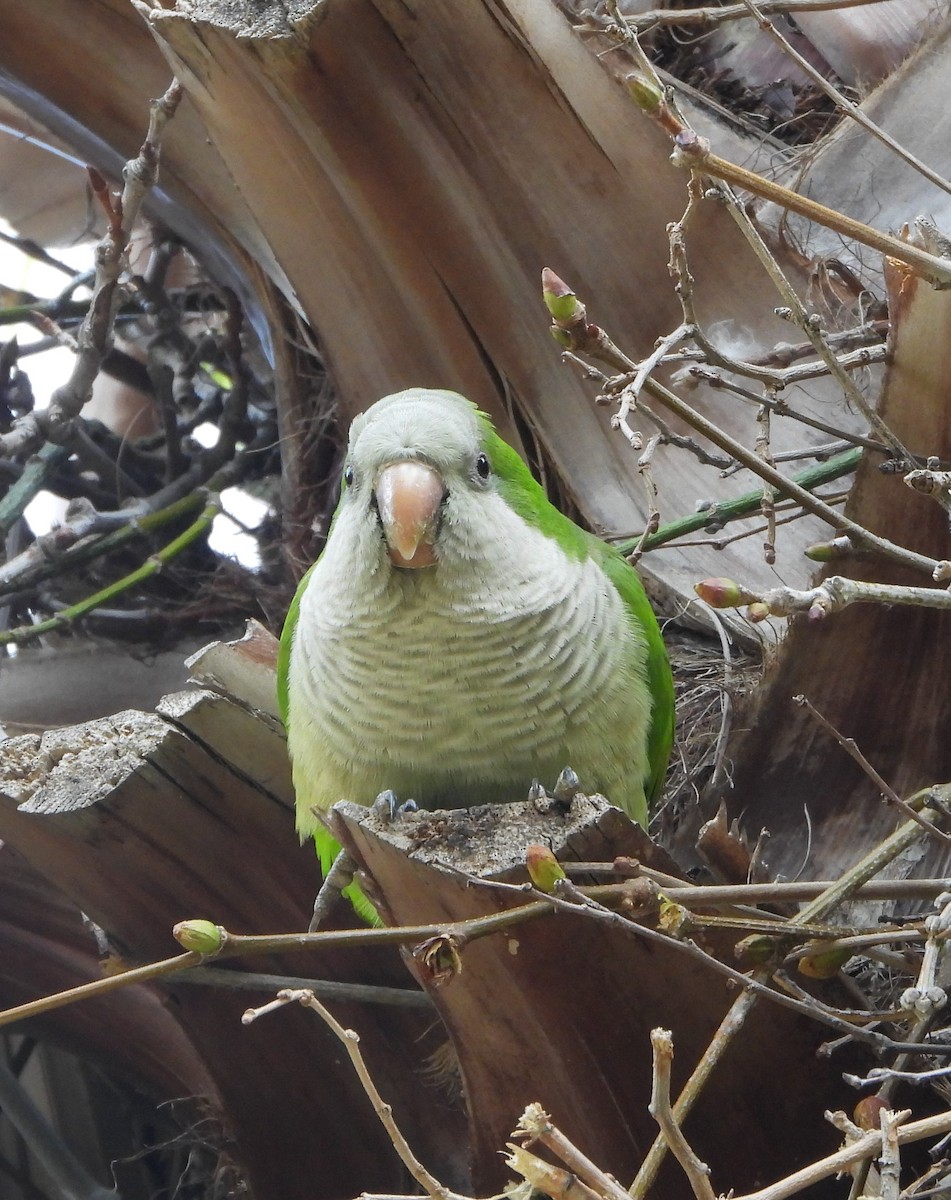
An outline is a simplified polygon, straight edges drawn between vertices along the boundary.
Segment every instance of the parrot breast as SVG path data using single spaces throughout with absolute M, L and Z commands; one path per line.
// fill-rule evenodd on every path
M 574 767 L 586 791 L 600 791 L 641 821 L 647 816 L 643 788 L 650 707 L 644 636 L 596 559 L 570 557 L 553 539 L 519 521 L 518 538 L 501 539 L 499 552 L 487 557 L 462 536 L 442 552 L 437 567 L 413 573 L 394 569 L 380 549 L 378 531 L 343 513 L 301 599 L 289 675 L 289 735 L 301 833 L 313 830 L 312 805 L 323 809 L 344 798 L 368 804 L 385 788 L 428 809 L 523 800 L 534 777 L 550 788 L 564 765 Z M 512 519 L 508 509 L 497 517 L 502 524 Z

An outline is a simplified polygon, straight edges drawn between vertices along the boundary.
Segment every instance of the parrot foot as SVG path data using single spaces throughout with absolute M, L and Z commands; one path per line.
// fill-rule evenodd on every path
M 578 775 L 570 766 L 566 766 L 560 773 L 553 790 L 553 796 L 558 802 L 570 804 L 571 800 L 582 790 Z
M 408 813 L 416 812 L 418 807 L 414 799 L 410 799 L 399 805 L 397 796 L 390 788 L 379 794 L 371 805 L 371 811 L 379 820 L 387 824 L 393 823 Z
M 315 898 L 313 913 L 308 929 L 309 933 L 316 932 L 335 904 L 344 889 L 352 883 L 357 864 L 347 851 L 341 850 L 333 862 Z
M 528 799 L 542 814 L 555 808 L 560 808 L 564 811 L 568 810 L 574 797 L 582 791 L 578 774 L 570 767 L 565 767 L 559 775 L 551 792 L 547 791 L 537 779 L 533 780 L 528 792 Z

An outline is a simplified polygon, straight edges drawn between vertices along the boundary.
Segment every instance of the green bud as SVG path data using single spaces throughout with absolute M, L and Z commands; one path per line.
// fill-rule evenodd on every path
M 818 979 L 828 979 L 834 977 L 851 956 L 848 950 L 839 948 L 822 951 L 802 957 L 798 963 L 798 969 L 801 974 L 809 978 Z
M 813 954 L 805 954 L 799 961 L 799 972 L 809 979 L 832 979 L 851 958 L 849 951 L 839 947 L 831 950 L 818 950 Z
M 634 73 L 626 76 L 625 83 L 631 96 L 640 109 L 648 113 L 653 113 L 659 110 L 664 101 L 663 92 L 651 81 L 645 76 L 638 73 Z
M 662 894 L 660 898 L 657 923 L 659 928 L 672 937 L 679 938 L 689 935 L 694 926 L 692 915 L 684 906 L 671 900 Z
M 854 547 L 850 539 L 846 536 L 840 536 L 828 541 L 812 544 L 804 550 L 805 557 L 817 562 L 829 562 L 854 552 Z
M 532 844 L 526 850 L 526 864 L 531 881 L 539 890 L 547 894 L 553 894 L 557 882 L 566 878 L 566 873 L 551 850 L 547 847 L 539 844 Z
M 740 941 L 735 948 L 736 957 L 745 965 L 764 965 L 775 962 L 779 952 L 779 948 L 775 938 L 762 934 L 752 934 Z
M 576 295 L 561 278 L 547 267 L 542 272 L 543 297 L 547 308 L 555 321 L 562 323 L 584 318 L 584 308 L 578 300 Z
M 558 326 L 550 326 L 550 332 L 555 341 L 564 349 L 570 349 L 572 345 L 572 338 L 568 331 Z
M 173 936 L 185 950 L 207 955 L 218 954 L 224 943 L 224 929 L 207 920 L 196 919 L 177 923 L 173 928 Z

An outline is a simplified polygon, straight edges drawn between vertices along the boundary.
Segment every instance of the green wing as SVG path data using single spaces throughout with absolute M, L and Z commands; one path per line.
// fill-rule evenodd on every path
M 316 563 L 310 567 L 301 580 L 295 593 L 284 623 L 280 640 L 277 661 L 277 689 L 280 715 L 286 729 L 288 725 L 290 705 L 289 688 L 289 669 L 292 643 L 299 615 L 301 601 Z
M 638 574 L 620 553 L 591 535 L 603 568 L 619 592 L 632 620 L 639 626 L 647 644 L 647 676 L 652 698 L 651 725 L 648 734 L 648 773 L 643 782 L 649 808 L 659 797 L 663 784 L 673 741 L 675 713 L 673 680 L 668 657 L 659 626 Z
M 649 805 L 658 798 L 662 787 L 673 740 L 674 724 L 674 693 L 669 661 L 657 621 L 636 570 L 615 550 L 600 539 L 584 531 L 552 505 L 545 493 L 517 452 L 495 433 L 487 416 L 481 414 L 486 448 L 499 482 L 499 489 L 506 500 L 526 521 L 557 542 L 570 556 L 581 559 L 593 554 L 597 558 L 622 597 L 632 620 L 639 626 L 647 643 L 647 663 L 648 683 L 653 700 L 651 725 L 648 736 L 648 774 L 644 781 L 644 789 Z
M 553 539 L 573 558 L 585 558 L 590 554 L 597 558 L 627 607 L 631 619 L 638 624 L 647 642 L 647 682 L 653 698 L 650 730 L 647 735 L 647 775 L 643 785 L 648 807 L 659 797 L 674 738 L 674 685 L 664 641 L 640 577 L 628 560 L 606 543 L 578 526 L 555 507 L 516 451 L 499 437 L 486 414 L 480 412 L 485 440 L 485 447 L 498 479 L 498 488 L 507 502 L 525 521 Z

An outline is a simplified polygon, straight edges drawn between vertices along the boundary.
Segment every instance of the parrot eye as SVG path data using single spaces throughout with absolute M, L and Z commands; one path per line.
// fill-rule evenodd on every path
M 475 465 L 478 476 L 483 480 L 488 478 L 491 470 L 489 460 L 486 454 L 482 453 L 477 457 Z
M 353 466 L 348 464 L 344 470 L 343 476 L 345 483 L 348 487 L 352 486 L 355 476 Z

